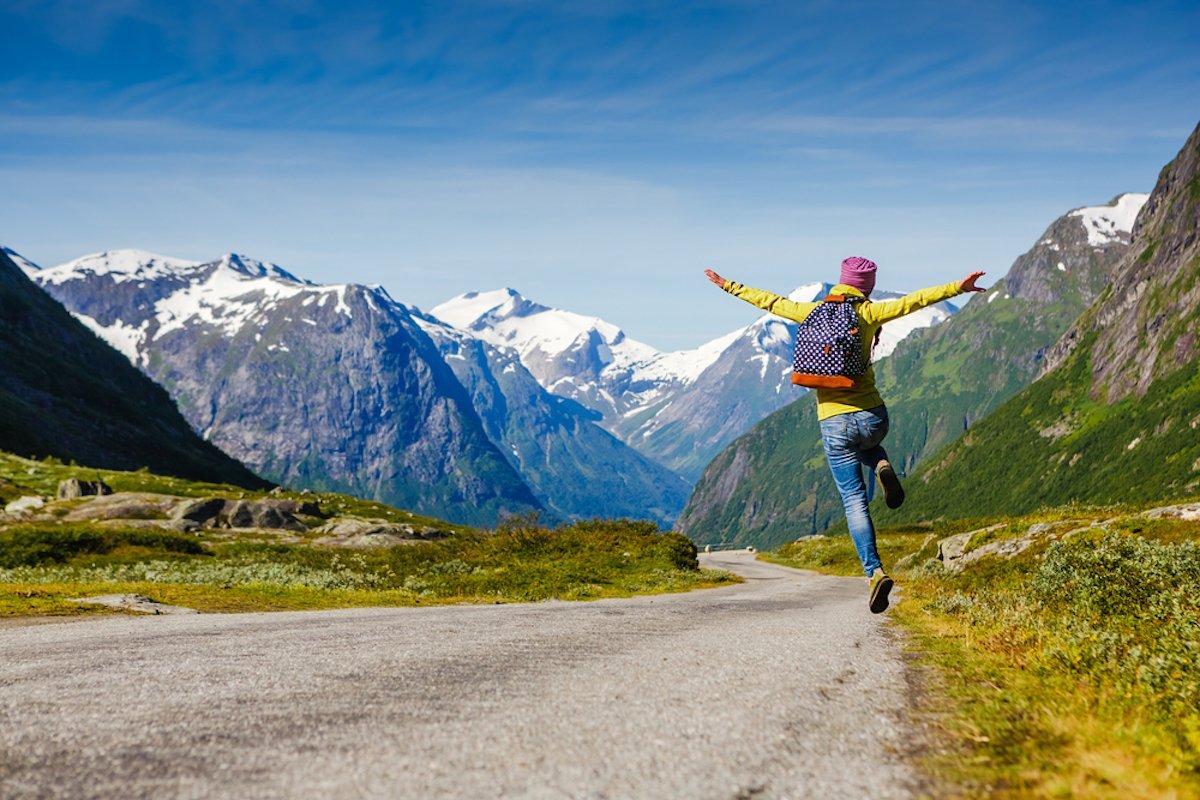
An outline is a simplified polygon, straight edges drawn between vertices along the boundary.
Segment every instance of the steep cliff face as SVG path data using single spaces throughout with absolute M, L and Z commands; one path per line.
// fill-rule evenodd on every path
M 876 364 L 877 380 L 891 415 L 891 431 L 885 444 L 893 461 L 907 471 L 942 448 L 1035 378 L 1046 351 L 1099 293 L 1129 246 L 1132 222 L 1147 195 L 1121 195 L 1106 205 L 1073 210 L 1052 223 L 1027 253 L 1017 258 L 1007 275 L 943 324 L 913 332 L 897 345 L 891 355 Z M 699 481 L 677 526 L 697 540 L 770 546 L 822 530 L 841 517 L 841 504 L 828 472 L 817 432 L 814 403 L 805 400 L 769 416 L 715 458 Z
M 1200 307 L 1200 282 L 1197 278 L 1197 261 L 1200 257 L 1200 234 L 1197 230 L 1197 208 L 1200 204 L 1200 126 L 1173 161 L 1162 170 L 1153 194 L 1139 217 L 1134 232 L 1135 244 L 1098 304 L 1079 320 L 1051 352 L 1046 365 L 1047 373 L 1065 361 L 1081 341 L 1094 337 L 1090 355 L 1093 371 L 1090 396 L 1113 403 L 1131 394 L 1144 395 L 1154 381 L 1194 362 L 1197 355 L 1196 321 Z
M 1163 172 L 1135 227 L 1133 243 L 1100 297 L 1050 351 L 1044 375 L 918 471 L 901 518 L 1023 512 L 1041 505 L 1075 501 L 1095 503 L 1156 501 L 1194 494 L 1200 487 L 1200 384 L 1196 338 L 1200 314 L 1200 126 Z
M 133 362 L 168 389 L 196 431 L 263 474 L 285 484 L 351 493 L 466 524 L 495 524 L 498 514 L 538 510 L 541 504 L 486 435 L 469 397 L 409 310 L 380 290 L 354 285 L 314 286 L 274 266 L 233 255 L 204 265 L 124 251 L 90 257 L 39 272 L 39 283 L 89 325 L 119 346 Z
M 6 251 L 0 255 L 0 449 L 31 457 L 51 456 L 101 468 L 129 470 L 148 466 L 153 472 L 187 478 L 259 488 L 269 484 L 195 434 L 165 391 L 141 373 L 30 281 Z M 36 273 L 36 267 L 23 261 L 26 270 Z
M 516 350 L 493 345 L 426 315 L 417 320 L 438 346 L 460 383 L 466 388 L 491 440 L 497 444 L 547 509 L 565 518 L 616 517 L 651 519 L 667 527 L 673 522 L 687 497 L 688 486 L 679 476 L 642 456 L 595 423 L 598 415 L 575 401 L 548 393 L 524 366 Z

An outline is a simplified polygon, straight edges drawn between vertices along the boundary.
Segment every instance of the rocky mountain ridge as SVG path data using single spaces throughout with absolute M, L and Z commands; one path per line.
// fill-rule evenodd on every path
M 444 358 L 469 394 L 490 438 L 508 455 L 540 501 L 549 509 L 565 517 L 615 517 L 648 518 L 669 526 L 682 507 L 690 487 L 678 475 L 637 453 L 596 424 L 594 413 L 573 400 L 548 393 L 522 363 L 518 350 L 497 346 L 427 315 L 415 315 L 416 321 L 437 344 Z
M 1164 168 L 1134 227 L 1133 241 L 1098 298 L 1050 350 L 1040 378 L 923 466 L 909 483 L 917 488 L 899 516 L 903 519 L 988 513 L 994 510 L 1016 513 L 1050 503 L 1147 503 L 1194 497 L 1200 489 L 1200 387 L 1196 339 L 1200 316 L 1200 136 L 1199 124 L 1174 160 Z
M 31 456 L 81 462 L 106 468 L 135 470 L 146 466 L 164 475 L 257 488 L 270 485 L 194 433 L 166 393 L 80 323 L 28 278 L 25 271 L 37 267 L 22 259 L 19 265 L 6 250 L 0 257 L 0 450 Z
M 221 448 L 281 483 L 353 494 L 464 523 L 493 525 L 500 514 L 534 511 L 543 508 L 517 472 L 487 436 L 467 394 L 413 314 L 379 287 L 310 284 L 271 264 L 232 254 L 203 264 L 134 251 L 112 251 L 38 271 L 35 280 L 170 392 L 194 429 Z

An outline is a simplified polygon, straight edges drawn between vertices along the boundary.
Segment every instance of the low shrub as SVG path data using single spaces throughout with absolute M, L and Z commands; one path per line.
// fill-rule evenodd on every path
M 0 568 L 62 563 L 83 555 L 104 555 L 124 546 L 147 548 L 152 550 L 200 556 L 208 552 L 195 537 L 166 531 L 105 529 L 85 525 L 48 527 L 30 525 L 14 527 L 0 532 Z

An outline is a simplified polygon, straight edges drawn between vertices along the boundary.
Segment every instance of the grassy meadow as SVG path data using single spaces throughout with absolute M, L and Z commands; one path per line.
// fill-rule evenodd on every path
M 941 735 L 927 758 L 927 768 L 969 796 L 1175 798 L 1200 797 L 1200 520 L 1139 518 L 1131 509 L 1064 507 L 1017 518 L 994 518 L 882 529 L 878 537 L 882 560 L 896 579 L 900 598 L 887 613 L 909 632 L 913 652 L 932 680 L 920 703 Z M 761 557 L 777 563 L 843 575 L 862 575 L 849 536 L 839 535 L 793 542 Z M 1014 557 L 982 556 L 957 573 L 946 570 L 938 558 L 938 540 L 974 529 L 965 552 L 1008 540 L 1031 539 L 1029 547 Z
M 547 599 L 579 600 L 687 590 L 737 581 L 732 574 L 698 568 L 695 546 L 680 534 L 659 532 L 653 523 L 625 520 L 594 520 L 548 529 L 532 518 L 509 519 L 490 531 L 457 526 L 344 495 L 283 493 L 317 500 L 326 515 L 404 523 L 439 530 L 440 537 L 367 550 L 317 545 L 312 534 L 206 529 L 191 534 L 129 525 L 64 520 L 13 522 L 0 526 L 0 616 L 114 614 L 106 607 L 69 602 L 74 598 L 108 594 L 138 593 L 160 602 L 210 612 L 312 609 L 341 607 L 536 601 Z M 141 472 L 125 473 L 85 469 L 0 455 L 0 501 L 31 494 L 51 496 L 62 478 L 104 479 L 115 490 L 251 499 L 265 496 L 233 487 L 193 483 Z

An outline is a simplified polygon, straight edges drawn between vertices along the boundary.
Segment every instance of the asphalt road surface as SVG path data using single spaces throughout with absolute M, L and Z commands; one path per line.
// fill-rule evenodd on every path
M 747 553 L 707 555 L 705 562 L 746 576 L 746 584 L 685 594 L 590 602 L 256 614 L 97 618 L 85 621 L 0 628 L 0 797 L 462 798 L 886 798 L 911 796 L 922 788 L 903 754 L 911 750 L 906 674 L 895 632 L 867 611 L 865 581 L 808 574 L 757 562 Z

